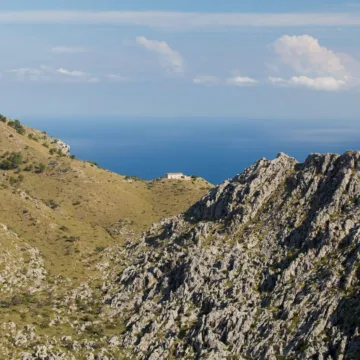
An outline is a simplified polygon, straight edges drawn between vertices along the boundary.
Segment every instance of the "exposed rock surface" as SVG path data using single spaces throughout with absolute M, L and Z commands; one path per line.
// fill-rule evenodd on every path
M 283 154 L 271 161 L 262 159 L 243 173 L 217 187 L 182 215 L 165 220 L 152 226 L 137 245 L 129 243 L 126 253 L 119 256 L 116 266 L 109 270 L 103 287 L 105 303 L 111 307 L 110 316 L 124 316 L 127 327 L 121 337 L 122 346 L 133 351 L 139 357 L 145 359 L 193 358 L 230 359 L 360 359 L 360 152 L 348 152 L 341 156 L 330 154 L 311 154 L 303 164 Z
M 291 359 L 360 359 L 360 152 L 348 152 L 341 156 L 330 154 L 311 154 L 303 164 L 283 154 L 271 161 L 262 158 L 254 165 L 211 191 L 184 214 L 163 220 L 155 224 L 139 238 L 127 229 L 128 223 L 121 219 L 106 230 L 114 236 L 121 235 L 128 238 L 126 246 L 99 247 L 92 258 L 84 258 L 88 271 L 85 281 L 75 286 L 72 279 L 54 275 L 45 270 L 43 256 L 38 249 L 27 244 L 0 218 L 0 296 L 0 359 L 94 359 L 98 360 L 139 359 L 159 360 L 172 359 L 264 359 L 268 360 Z M 29 312 L 38 314 L 34 321 Z
M 70 145 L 66 144 L 66 143 L 59 139 L 53 138 L 50 139 L 52 140 L 51 143 L 53 144 L 65 154 L 68 155 L 70 154 L 70 149 L 71 151 Z

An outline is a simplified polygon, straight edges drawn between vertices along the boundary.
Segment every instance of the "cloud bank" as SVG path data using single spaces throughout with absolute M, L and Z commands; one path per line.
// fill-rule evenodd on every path
M 0 24 L 71 24 L 96 25 L 101 24 L 123 26 L 142 26 L 156 28 L 177 28 L 183 30 L 198 28 L 241 27 L 289 27 L 312 26 L 360 26 L 360 13 L 356 12 L 330 13 L 222 13 L 186 12 L 144 11 L 73 11 L 69 10 L 61 11 L 39 10 L 37 11 L 0 11 Z
M 334 91 L 341 90 L 345 87 L 347 81 L 336 79 L 330 76 L 326 77 L 318 77 L 312 78 L 305 76 L 294 76 L 289 79 L 270 77 L 268 79 L 271 84 L 275 85 L 288 87 L 291 86 L 299 86 L 305 87 L 316 90 Z

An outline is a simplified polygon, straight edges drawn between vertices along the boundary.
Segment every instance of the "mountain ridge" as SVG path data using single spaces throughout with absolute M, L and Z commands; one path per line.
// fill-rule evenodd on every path
M 116 285 L 108 284 L 115 292 L 106 297 L 114 310 L 129 314 L 123 342 L 125 347 L 131 347 L 141 358 L 152 359 L 180 358 L 241 359 L 253 358 L 262 359 L 357 359 L 360 347 L 359 329 L 360 259 L 359 193 L 360 189 L 360 152 L 348 152 L 343 155 L 327 154 L 311 154 L 302 165 L 294 159 L 281 154 L 273 161 L 262 159 L 243 173 L 212 190 L 186 213 L 153 226 L 135 249 L 132 245 L 126 259 L 133 257 L 132 263 L 117 276 Z
M 57 152 L 50 155 L 48 147 L 28 137 L 28 128 L 19 131 L 1 122 L 0 131 L 0 147 L 4 152 L 21 151 L 23 162 L 16 156 L 8 160 L 17 168 L 3 171 L 6 176 L 0 177 L 0 241 L 3 251 L 0 260 L 0 356 L 9 359 L 143 359 L 156 360 L 181 358 L 188 359 L 357 359 L 360 349 L 360 152 L 350 151 L 343 154 L 310 154 L 303 164 L 281 152 L 274 160 L 260 159 L 242 173 L 212 189 L 201 180 L 186 182 L 144 182 L 134 179 L 130 182 L 123 177 L 98 168 L 93 164 L 72 159 Z M 30 164 L 34 164 L 32 170 L 24 171 Z M 180 204 L 169 204 L 169 199 Z

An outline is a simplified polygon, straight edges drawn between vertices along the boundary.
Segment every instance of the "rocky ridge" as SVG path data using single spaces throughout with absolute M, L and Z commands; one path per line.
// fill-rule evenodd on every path
M 103 283 L 104 301 L 109 307 L 104 309 L 110 317 L 123 316 L 126 328 L 121 336 L 121 345 L 143 359 L 198 358 L 221 359 L 359 359 L 360 345 L 360 152 L 348 152 L 340 156 L 333 154 L 311 154 L 302 164 L 282 153 L 272 161 L 261 159 L 243 173 L 215 188 L 184 214 L 154 224 L 136 245 L 129 243 L 125 252 L 114 261 L 115 265 L 104 270 L 107 281 Z
M 7 315 L 0 325 L 0 357 L 11 359 L 85 359 L 89 360 L 136 359 L 329 359 L 357 359 L 360 352 L 360 236 L 360 152 L 348 152 L 340 156 L 333 154 L 311 154 L 303 164 L 283 154 L 272 160 L 261 159 L 242 173 L 213 189 L 183 214 L 161 220 L 139 237 L 128 228 L 131 224 L 120 220 L 108 229 L 112 236 L 120 234 L 128 239 L 126 243 L 97 249 L 94 254 L 81 260 L 86 266 L 88 278 L 75 286 L 71 279 L 46 271 L 42 251 L 24 241 L 2 221 L 0 225 L 0 240 L 3 252 L 0 256 L 0 316 Z

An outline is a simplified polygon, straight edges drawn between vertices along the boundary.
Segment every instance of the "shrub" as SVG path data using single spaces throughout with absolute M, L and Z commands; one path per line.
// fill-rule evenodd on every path
M 33 171 L 33 164 L 30 164 L 26 166 L 23 170 L 29 172 Z
M 11 176 L 10 175 L 9 181 L 12 186 L 15 185 L 19 184 L 20 183 L 24 180 L 24 175 L 20 174 L 20 175 L 17 176 L 19 177 Z
M 47 201 L 47 205 L 52 209 L 56 209 L 59 205 L 53 200 L 52 199 Z
M 13 152 L 5 158 L 0 164 L 0 169 L 5 170 L 10 170 L 19 168 L 19 167 L 23 160 L 22 154 L 19 152 Z
M 46 168 L 45 164 L 41 163 L 39 163 L 37 167 L 37 168 L 36 172 L 38 173 L 42 173 L 44 172 Z
M 99 167 L 98 163 L 97 163 L 93 161 L 88 160 L 87 162 L 93 167 L 95 167 L 93 166 Z
M 36 141 L 38 141 L 38 139 L 33 133 L 29 133 L 28 136 L 29 139 Z
M 0 114 L 0 121 L 4 123 L 8 122 L 7 121 L 7 119 L 4 115 Z
M 11 185 L 15 185 L 16 183 L 17 182 L 15 177 L 13 176 L 12 175 L 9 179 L 9 181 Z
M 25 134 L 25 129 L 21 124 L 19 120 L 10 120 L 7 124 L 11 127 L 15 129 L 17 132 L 18 133 L 22 135 Z

